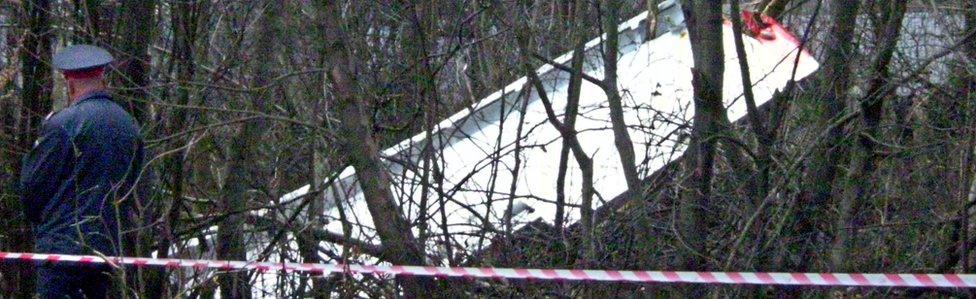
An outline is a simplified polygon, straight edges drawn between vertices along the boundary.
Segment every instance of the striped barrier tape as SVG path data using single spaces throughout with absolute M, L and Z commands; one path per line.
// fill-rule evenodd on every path
M 909 287 L 946 288 L 976 288 L 976 274 L 844 273 L 793 273 L 771 272 L 702 272 L 680 271 L 638 271 L 559 269 L 494 268 L 414 266 L 382 265 L 322 264 L 255 262 L 208 260 L 139 258 L 129 257 L 104 257 L 85 255 L 44 254 L 0 252 L 0 260 L 31 261 L 53 263 L 108 264 L 113 263 L 140 267 L 157 266 L 173 269 L 182 268 L 193 268 L 197 270 L 212 269 L 227 271 L 236 270 L 307 272 L 315 274 L 344 273 L 379 275 L 405 275 L 443 277 L 570 281 L 594 281 L 617 282 L 725 284 L 824 286 Z

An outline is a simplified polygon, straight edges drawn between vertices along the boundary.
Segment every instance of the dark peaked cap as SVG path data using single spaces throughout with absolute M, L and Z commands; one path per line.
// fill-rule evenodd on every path
M 53 56 L 53 66 L 62 71 L 79 71 L 91 69 L 107 65 L 114 60 L 113 56 L 106 50 L 96 46 L 90 45 L 74 45 L 63 49 Z

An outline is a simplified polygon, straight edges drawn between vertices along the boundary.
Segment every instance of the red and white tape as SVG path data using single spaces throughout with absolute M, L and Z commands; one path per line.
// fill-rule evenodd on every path
M 54 263 L 106 264 L 110 263 L 138 266 L 158 266 L 170 268 L 218 269 L 223 271 L 240 270 L 299 272 L 308 272 L 317 274 L 332 273 L 345 273 L 379 275 L 404 275 L 444 277 L 539 280 L 629 282 L 773 285 L 828 286 L 911 287 L 946 288 L 976 288 L 976 274 L 921 274 L 899 273 L 792 273 L 770 272 L 702 272 L 680 271 L 638 271 L 559 269 L 491 268 L 378 265 L 280 263 L 208 260 L 114 257 L 103 258 L 99 256 L 0 252 L 0 260 L 33 261 Z

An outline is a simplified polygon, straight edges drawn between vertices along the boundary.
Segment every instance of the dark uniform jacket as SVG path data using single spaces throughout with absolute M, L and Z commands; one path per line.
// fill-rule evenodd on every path
M 89 254 L 96 250 L 107 255 L 119 255 L 119 224 L 127 214 L 127 210 L 133 194 L 133 185 L 141 169 L 143 160 L 143 147 L 137 123 L 123 108 L 111 101 L 107 94 L 99 92 L 87 95 L 67 108 L 51 116 L 43 123 L 38 141 L 24 161 L 20 184 L 25 215 L 34 227 L 37 252 L 44 253 Z

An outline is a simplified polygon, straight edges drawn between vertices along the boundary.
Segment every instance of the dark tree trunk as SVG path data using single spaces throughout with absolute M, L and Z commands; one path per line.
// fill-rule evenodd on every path
M 584 48 L 584 44 L 578 43 L 574 50 L 570 65 L 573 70 L 568 87 L 567 104 L 563 122 L 568 129 L 575 130 L 575 122 L 578 114 L 579 102 L 579 97 L 582 81 L 582 77 L 577 73 L 582 72 L 585 53 Z M 571 151 L 571 146 L 568 139 L 563 138 L 557 175 L 556 189 L 556 214 L 554 220 L 554 224 L 558 233 L 557 238 L 564 238 L 566 196 L 565 183 L 569 162 L 569 155 Z
M 738 144 L 730 142 L 723 142 L 724 150 L 735 177 L 735 183 L 745 196 L 743 202 L 745 207 L 742 211 L 746 217 L 757 219 L 765 219 L 761 216 L 764 207 L 763 202 L 766 196 L 768 187 L 772 161 L 772 151 L 774 139 L 767 129 L 767 125 L 757 106 L 752 88 L 752 78 L 744 43 L 742 30 L 744 21 L 741 12 L 739 0 L 730 0 L 731 19 L 735 49 L 738 60 L 738 67 L 742 81 L 744 99 L 746 104 L 748 121 L 756 141 L 756 154 L 754 158 L 755 170 L 751 165 Z M 740 239 L 750 235 L 754 237 L 754 244 L 764 244 L 764 236 L 761 225 L 754 225 L 750 223 L 747 231 L 743 232 Z M 734 246 L 724 266 L 726 270 L 735 265 L 736 258 L 740 254 L 738 246 Z M 764 257 L 761 253 L 750 265 L 764 265 Z M 722 126 L 729 128 L 733 127 L 724 117 Z M 742 253 L 743 257 L 749 253 Z
M 603 17 L 604 22 L 603 26 L 606 33 L 606 39 L 603 45 L 604 88 L 608 101 L 615 145 L 618 153 L 628 188 L 637 195 L 640 181 L 637 174 L 636 157 L 631 138 L 625 121 L 621 96 L 618 89 L 617 72 L 619 45 L 618 23 L 621 3 L 616 0 L 604 0 L 602 4 L 605 13 Z
M 125 0 L 120 3 L 120 16 L 115 24 L 121 37 L 111 44 L 119 50 L 116 60 L 120 62 L 121 75 L 117 76 L 115 86 L 121 87 L 117 94 L 120 97 L 116 100 L 125 107 L 141 126 L 146 124 L 149 119 L 145 109 L 149 96 L 147 81 L 151 65 L 148 48 L 154 38 L 156 1 L 152 0 L 141 1 Z M 162 297 L 153 284 L 164 270 L 151 268 L 149 269 L 128 269 L 127 282 L 130 287 L 150 297 Z M 128 256 L 149 256 L 151 244 L 155 241 L 155 231 L 148 229 L 139 229 L 124 236 L 124 253 Z M 138 202 L 131 206 L 139 208 L 126 217 L 130 227 L 152 227 L 152 222 L 156 220 L 158 215 L 153 214 L 159 210 L 149 201 L 141 197 L 145 192 L 137 192 L 133 199 Z M 147 190 L 158 183 L 153 179 L 156 175 L 148 174 L 142 176 L 138 183 L 138 191 Z M 141 284 L 148 279 L 149 285 Z M 147 172 L 153 171 L 150 167 Z
M 581 218 L 580 222 L 582 233 L 582 261 L 579 266 L 587 268 L 597 255 L 597 246 L 595 238 L 593 200 L 595 193 L 593 182 L 594 175 L 592 159 L 587 155 L 577 137 L 578 132 L 574 129 L 568 127 L 560 121 L 554 111 L 552 101 L 548 98 L 545 87 L 533 68 L 527 62 L 523 64 L 523 68 L 527 73 L 529 80 L 543 104 L 545 108 L 548 120 L 560 133 L 562 139 L 567 140 L 573 154 L 580 168 L 582 177 L 580 212 Z
M 197 2 L 179 2 L 171 4 L 171 25 L 173 37 L 172 54 L 171 62 L 175 68 L 176 90 L 174 104 L 179 105 L 189 105 L 191 96 L 189 82 L 193 80 L 196 71 L 194 51 L 196 47 L 197 28 L 202 9 L 202 5 Z M 170 246 L 175 242 L 174 229 L 180 226 L 180 211 L 183 204 L 184 194 L 185 156 L 182 150 L 166 157 L 163 163 L 166 175 L 163 179 L 168 190 L 170 199 L 163 210 L 163 221 L 160 227 L 161 234 L 156 238 L 157 244 L 156 249 L 158 256 L 164 258 L 170 255 Z M 147 290 L 149 297 L 164 296 L 169 296 L 166 270 L 151 273 L 147 283 Z M 178 134 L 187 127 L 187 116 L 186 109 L 177 107 L 173 111 L 166 124 L 165 133 L 171 135 Z M 146 113 L 147 103 L 130 102 L 137 113 Z M 183 146 L 179 142 L 186 139 L 177 137 L 174 143 L 176 147 Z M 151 118 L 146 114 L 141 114 L 144 119 Z M 149 100 L 144 97 L 132 100 Z
M 307 155 L 310 159 L 306 166 L 309 184 L 309 201 L 306 213 L 306 223 L 302 226 L 306 228 L 302 230 L 296 235 L 299 253 L 304 263 L 320 263 L 324 262 L 320 255 L 320 243 L 326 239 L 321 237 L 318 231 L 327 232 L 322 228 L 328 221 L 325 217 L 327 211 L 325 207 L 326 201 L 325 190 L 334 182 L 330 179 L 326 182 L 331 172 L 336 171 L 329 160 L 330 150 L 322 145 L 321 139 L 313 135 L 307 146 Z M 308 277 L 311 282 L 311 288 L 304 287 L 306 280 L 302 279 L 302 288 L 299 292 L 299 297 L 320 298 L 330 298 L 331 293 L 337 286 L 336 279 L 341 276 L 331 276 L 309 275 Z M 329 95 L 323 87 L 325 83 L 325 74 L 316 73 L 310 80 L 310 86 L 317 87 L 309 91 L 307 100 L 311 103 L 310 116 L 317 119 L 320 115 L 328 115 L 322 104 Z M 316 67 L 325 68 L 323 59 L 315 59 Z M 323 30 L 316 28 L 312 33 L 320 39 Z M 289 108 L 294 114 L 299 115 L 298 106 Z M 336 202 L 335 207 L 341 211 L 340 203 Z M 306 289 L 310 289 L 311 293 L 306 295 Z M 349 239 L 352 237 L 347 235 L 343 239 Z M 343 227 L 345 232 L 346 226 L 344 222 Z M 339 200 L 338 195 L 334 199 Z M 290 56 L 294 54 L 285 53 Z
M 694 66 L 692 70 L 695 112 L 690 144 L 684 155 L 687 176 L 683 183 L 677 228 L 679 233 L 679 239 L 688 246 L 681 252 L 681 268 L 687 270 L 704 270 L 709 267 L 707 260 L 708 253 L 705 241 L 707 237 L 710 202 L 716 139 L 722 132 L 721 120 L 725 117 L 722 95 L 724 64 L 721 0 L 695 0 L 688 2 L 684 9 L 694 60 Z M 690 295 L 702 295 L 697 289 L 691 291 Z
M 829 233 L 829 224 L 825 221 L 833 184 L 841 162 L 846 153 L 846 148 L 840 144 L 843 134 L 844 126 L 832 124 L 845 108 L 850 76 L 849 64 L 855 53 L 852 40 L 855 27 L 855 20 L 859 10 L 860 0 L 832 0 L 829 4 L 833 24 L 824 48 L 825 56 L 820 81 L 823 90 L 820 97 L 822 104 L 819 108 L 821 115 L 819 128 L 827 128 L 828 132 L 821 140 L 816 140 L 816 147 L 808 164 L 807 170 L 801 179 L 801 189 L 797 197 L 797 207 L 794 213 L 796 221 L 794 230 L 799 251 L 794 253 L 794 257 L 788 261 L 787 268 L 792 271 L 805 271 L 811 265 L 810 261 L 815 261 L 817 247 L 826 248 L 830 243 L 823 236 Z
M 552 101 L 548 98 L 547 90 L 536 72 L 535 68 L 531 63 L 532 52 L 529 47 L 531 36 L 527 16 L 521 15 L 515 15 L 520 21 L 516 23 L 516 38 L 520 53 L 521 70 L 525 73 L 532 87 L 543 104 L 549 123 L 555 127 L 566 144 L 570 147 L 570 151 L 580 167 L 582 177 L 581 190 L 580 226 L 582 233 L 581 244 L 581 260 L 578 264 L 582 267 L 587 267 L 594 259 L 597 254 L 597 245 L 595 241 L 593 200 L 596 192 L 593 185 L 594 172 L 592 159 L 585 151 L 578 139 L 578 132 L 573 128 L 560 121 L 553 108 Z M 578 104 L 579 86 L 571 86 L 567 101 L 571 103 Z M 494 5 L 495 9 L 492 13 L 499 19 L 505 17 L 498 8 L 500 4 L 496 1 Z M 581 70 L 575 73 L 582 76 Z
M 753 131 L 757 142 L 756 173 L 754 179 L 750 171 L 748 181 L 744 183 L 749 186 L 753 206 L 758 206 L 765 196 L 768 183 L 771 160 L 773 137 L 769 133 L 757 107 L 752 87 L 752 79 L 749 66 L 742 34 L 743 23 L 738 0 L 730 0 L 732 15 L 733 34 L 736 52 L 738 58 L 740 74 L 742 79 L 743 93 L 747 108 L 749 124 Z
M 860 223 L 858 215 L 862 205 L 868 201 L 867 191 L 870 187 L 872 177 L 879 162 L 879 157 L 875 153 L 875 140 L 880 140 L 880 123 L 887 94 L 881 94 L 882 89 L 891 79 L 889 68 L 901 32 L 902 22 L 907 6 L 907 1 L 890 1 L 883 10 L 882 28 L 877 39 L 878 51 L 873 62 L 866 95 L 860 102 L 861 114 L 861 122 L 855 132 L 858 140 L 857 147 L 853 154 L 850 169 L 846 183 L 839 186 L 843 188 L 837 225 L 837 232 L 832 251 L 832 263 L 835 270 L 853 271 L 855 267 L 848 259 L 852 250 L 853 240 Z
M 229 150 L 230 161 L 228 166 L 226 182 L 221 191 L 220 208 L 226 216 L 219 226 L 217 237 L 217 258 L 225 260 L 247 260 L 247 250 L 245 240 L 245 214 L 239 212 L 245 209 L 256 199 L 249 191 L 259 184 L 261 170 L 256 162 L 260 160 L 260 148 L 253 143 L 268 131 L 268 124 L 262 117 L 244 123 L 240 130 L 231 140 Z M 252 91 L 250 95 L 251 109 L 261 112 L 267 111 L 271 102 L 271 98 L 278 95 L 268 91 L 277 90 L 268 86 L 273 74 L 276 57 L 275 47 L 279 44 L 276 40 L 280 34 L 278 21 L 283 6 L 288 4 L 276 1 L 269 1 L 262 5 L 264 10 L 256 24 L 254 35 L 255 38 L 253 56 L 259 58 L 254 60 Z M 222 298 L 251 298 L 249 276 L 247 272 L 235 272 L 222 275 L 218 278 Z
M 336 3 L 327 1 L 320 6 L 319 23 L 325 29 L 323 50 L 325 54 L 327 73 L 336 99 L 335 114 L 339 121 L 337 131 L 337 143 L 342 152 L 347 154 L 346 159 L 354 169 L 378 235 L 386 249 L 392 263 L 404 265 L 426 265 L 423 247 L 417 243 L 408 222 L 397 205 L 392 192 L 390 174 L 380 158 L 378 145 L 373 137 L 371 120 L 367 117 L 365 100 L 360 93 L 361 88 L 356 78 L 359 74 L 356 59 L 350 56 L 350 49 L 346 41 L 347 37 L 343 24 L 344 17 Z M 430 279 L 415 277 L 401 277 L 400 279 L 407 297 L 415 297 L 437 293 L 433 283 Z
M 52 53 L 51 46 L 52 37 L 49 17 L 50 3 L 46 0 L 23 1 L 25 15 L 22 19 L 23 24 L 26 28 L 23 46 L 21 50 L 22 76 L 23 86 L 21 92 L 22 105 L 20 127 L 19 131 L 20 135 L 19 141 L 20 149 L 26 152 L 30 147 L 36 137 L 41 124 L 46 115 L 50 113 L 52 108 L 52 74 L 50 66 L 50 61 Z
M 423 151 L 424 161 L 422 195 L 420 207 L 429 207 L 430 189 L 433 182 L 429 180 L 433 164 L 431 160 L 435 158 L 436 152 L 433 133 L 434 127 L 437 123 L 442 100 L 438 88 L 439 84 L 434 62 L 436 50 L 436 36 L 437 16 L 439 5 L 436 1 L 421 1 L 409 6 L 409 18 L 410 26 L 403 40 L 403 49 L 412 67 L 409 71 L 410 79 L 407 83 L 409 95 L 413 98 L 413 103 L 420 103 L 423 117 L 427 146 Z M 440 207 L 439 211 L 441 215 L 441 245 L 445 250 L 445 254 L 450 265 L 455 263 L 455 250 L 448 232 L 444 203 L 447 202 L 438 194 Z M 420 222 L 425 232 L 428 221 L 427 211 L 421 213 L 421 218 Z M 427 240 L 418 240 L 417 244 L 424 247 Z
M 154 39 L 156 0 L 123 0 L 120 5 L 121 11 L 119 20 L 120 39 L 115 44 L 121 51 L 121 57 L 116 58 L 122 61 L 122 75 L 119 79 L 122 89 L 120 93 L 122 103 L 126 103 L 128 109 L 140 124 L 145 124 L 148 118 L 147 101 L 149 101 L 148 90 L 146 86 L 151 63 L 147 50 Z M 174 6 L 186 6 L 181 2 L 176 2 Z
M 968 124 L 963 131 L 968 133 L 968 143 L 964 151 L 965 155 L 962 159 L 966 162 L 962 164 L 963 180 L 964 184 L 959 188 L 960 210 L 960 222 L 957 226 L 960 231 L 957 238 L 963 240 L 959 245 L 957 256 L 962 262 L 961 273 L 973 272 L 971 261 L 972 242 L 969 242 L 971 220 L 970 213 L 972 203 L 976 198 L 976 186 L 973 182 L 973 167 L 974 151 L 976 151 L 976 110 L 973 103 L 976 98 L 976 76 L 972 72 L 960 71 L 959 74 L 963 74 L 959 81 L 960 105 L 966 108 Z M 965 30 L 966 34 L 976 31 L 976 3 L 966 0 L 964 6 L 965 12 Z M 969 42 L 965 47 L 966 57 L 969 61 L 969 67 L 976 63 L 976 43 Z
M 966 31 L 964 34 L 972 32 L 976 29 L 976 3 L 969 1 L 962 1 L 964 4 Z M 971 62 L 976 63 L 976 43 L 968 43 L 965 49 L 969 58 Z
M 51 50 L 50 0 L 31 0 L 22 2 L 23 14 L 19 20 L 25 30 L 22 49 L 19 54 L 22 66 L 21 72 L 23 85 L 21 91 L 21 105 L 17 143 L 17 152 L 26 152 L 37 137 L 42 120 L 52 110 L 52 75 L 50 67 Z M 33 252 L 33 239 L 28 225 L 21 214 L 22 208 L 17 197 L 7 197 L 3 203 L 3 219 L 17 219 L 7 223 L 10 230 L 6 232 L 8 244 L 4 250 L 20 252 Z M 2 267 L 3 293 L 16 297 L 30 297 L 34 290 L 35 280 L 32 266 L 25 263 L 0 263 Z M 12 173 L 20 174 L 20 164 L 15 162 Z
M 584 63 L 586 59 L 584 31 L 581 12 L 585 1 L 578 0 L 573 2 L 572 14 L 567 22 L 576 22 L 572 33 L 572 41 L 574 45 L 573 55 L 570 62 L 571 71 L 568 85 L 567 102 L 565 109 L 563 122 L 567 129 L 575 131 L 575 124 L 578 113 Z M 554 220 L 554 224 L 557 231 L 557 237 L 560 242 L 564 241 L 566 194 L 565 183 L 569 162 L 569 155 L 572 151 L 569 139 L 563 138 L 561 147 L 559 163 L 557 172 L 556 193 L 556 214 Z
M 314 234 L 316 230 L 324 225 L 323 218 L 325 214 L 324 203 L 325 198 L 320 190 L 323 190 L 323 184 L 326 173 L 325 161 L 323 161 L 321 153 L 317 151 L 318 147 L 314 142 L 308 146 L 309 155 L 311 159 L 308 164 L 310 196 L 312 196 L 308 205 L 306 226 L 313 229 L 305 229 L 297 236 L 298 240 L 299 253 L 304 263 L 319 263 L 323 262 L 319 255 L 319 243 L 321 239 Z M 313 298 L 329 298 L 329 284 L 325 277 L 314 275 L 312 277 L 312 292 L 308 295 Z M 303 288 L 300 292 L 305 292 Z

